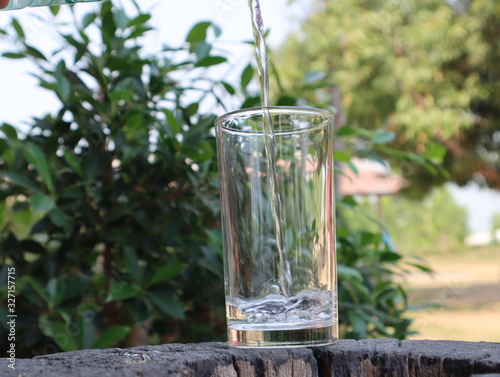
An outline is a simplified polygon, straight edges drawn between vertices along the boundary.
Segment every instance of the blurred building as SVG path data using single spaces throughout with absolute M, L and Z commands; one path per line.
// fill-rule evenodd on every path
M 381 196 L 386 195 L 394 195 L 404 188 L 409 186 L 410 182 L 391 171 L 389 166 L 371 160 L 355 158 L 351 160 L 352 167 L 345 165 L 340 178 L 340 192 L 343 197 L 349 195 L 356 196 L 360 195 L 367 196 L 375 196 L 377 203 L 377 216 L 380 221 L 382 218 L 382 207 Z
M 496 243 L 500 243 L 500 229 L 497 229 L 493 231 L 483 231 L 475 232 L 466 237 L 464 241 L 465 245 L 471 247 L 479 247 L 491 245 Z

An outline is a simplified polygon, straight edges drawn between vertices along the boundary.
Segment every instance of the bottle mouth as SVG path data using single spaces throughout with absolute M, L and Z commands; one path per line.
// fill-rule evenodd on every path
M 55 6 L 59 5 L 80 3 L 87 2 L 92 2 L 103 1 L 101 0 L 0 0 L 0 11 L 18 10 L 30 7 Z
M 264 134 L 266 132 L 263 126 L 265 121 L 271 121 L 275 135 L 279 135 L 302 132 L 307 132 L 319 127 L 333 126 L 334 120 L 334 116 L 330 111 L 308 107 L 282 106 L 275 106 L 273 107 L 257 107 L 233 111 L 222 115 L 215 119 L 215 123 L 216 129 L 221 131 L 234 133 L 251 134 Z

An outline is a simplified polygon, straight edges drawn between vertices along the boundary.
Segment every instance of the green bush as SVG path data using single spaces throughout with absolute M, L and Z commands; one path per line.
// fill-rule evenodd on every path
M 154 342 L 188 339 L 205 340 L 224 333 L 222 269 L 218 230 L 219 212 L 217 167 L 215 163 L 215 140 L 210 132 L 216 115 L 199 110 L 209 101 L 217 101 L 216 90 L 232 89 L 210 79 L 206 71 L 212 66 L 224 63 L 226 59 L 213 53 L 210 42 L 220 30 L 209 22 L 196 25 L 188 35 L 185 46 L 146 54 L 141 47 L 142 38 L 149 29 L 150 14 L 139 12 L 132 17 L 107 1 L 98 14 L 90 13 L 78 21 L 75 33 L 65 34 L 59 26 L 62 48 L 49 57 L 28 44 L 20 24 L 14 19 L 9 35 L 16 33 L 17 50 L 3 55 L 12 58 L 28 57 L 37 64 L 41 86 L 56 94 L 62 103 L 56 114 L 34 120 L 27 131 L 22 133 L 6 123 L 0 127 L 4 135 L 0 141 L 2 183 L 0 211 L 2 263 L 16 266 L 19 320 L 18 332 L 23 340 L 24 352 L 42 349 L 49 337 L 63 350 L 112 346 L 124 339 L 141 337 L 141 327 L 148 327 Z
M 395 246 L 404 254 L 424 255 L 431 253 L 444 253 L 457 251 L 463 249 L 463 242 L 467 232 L 467 213 L 465 209 L 454 201 L 447 187 L 442 187 L 431 190 L 422 200 L 415 201 L 402 195 L 379 197 L 382 216 L 382 221 L 386 229 L 392 236 Z M 354 228 L 376 230 L 378 226 L 367 218 L 361 219 L 358 214 L 352 213 L 349 217 Z M 376 203 L 366 199 L 360 202 L 360 207 L 370 216 L 375 217 L 378 210 Z
M 138 9 L 132 17 L 110 2 L 104 2 L 98 12 L 75 17 L 76 25 L 72 33 L 54 17 L 61 42 L 60 50 L 47 55 L 30 45 L 19 22 L 15 18 L 7 31 L 0 30 L 0 36 L 11 39 L 13 49 L 3 55 L 12 59 L 30 58 L 36 65 L 40 86 L 57 95 L 61 102 L 58 111 L 33 121 L 23 132 L 8 123 L 0 125 L 0 241 L 1 281 L 6 281 L 7 267 L 14 266 L 16 270 L 17 356 L 24 357 L 57 351 L 178 341 L 191 342 L 223 339 L 225 335 L 224 299 L 220 237 L 219 191 L 213 131 L 214 112 L 221 113 L 221 94 L 240 95 L 243 107 L 258 104 L 259 98 L 246 91 L 255 71 L 249 66 L 243 71 L 237 94 L 236 86 L 209 78 L 211 67 L 226 63 L 225 57 L 217 55 L 212 43 L 221 31 L 210 22 L 199 23 L 189 32 L 184 45 L 178 48 L 166 47 L 148 55 L 141 46 L 144 36 L 151 28 L 148 24 L 151 15 Z M 344 337 L 392 336 L 403 339 L 408 333 L 409 321 L 403 318 L 407 306 L 404 289 L 390 280 L 401 257 L 392 250 L 379 233 L 350 232 L 346 224 L 339 223 L 340 320 Z M 7 287 L 2 283 L 0 317 L 7 318 Z M 347 197 L 340 207 L 352 209 L 356 207 Z M 294 104 L 294 98 L 283 96 L 278 103 Z M 1 333 L 1 342 L 8 338 Z

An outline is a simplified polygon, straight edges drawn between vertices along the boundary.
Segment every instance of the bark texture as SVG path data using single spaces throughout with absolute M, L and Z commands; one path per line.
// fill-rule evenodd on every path
M 371 340 L 340 340 L 331 346 L 306 348 L 274 349 L 234 349 L 222 343 L 170 344 L 155 346 L 144 346 L 126 349 L 87 350 L 42 356 L 31 359 L 17 359 L 14 370 L 8 367 L 10 360 L 0 358 L 0 377 L 136 377 L 279 377 L 390 377 L 500 377 L 500 343 L 415 340 L 400 341 L 391 339 Z

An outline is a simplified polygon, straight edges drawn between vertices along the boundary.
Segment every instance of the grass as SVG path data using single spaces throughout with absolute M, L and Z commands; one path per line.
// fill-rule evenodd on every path
M 500 302 L 489 306 L 478 309 L 462 309 L 458 310 L 442 309 L 435 309 L 427 312 L 415 313 L 413 317 L 414 321 L 413 329 L 419 331 L 419 334 L 411 337 L 411 339 L 459 340 L 466 341 L 479 341 L 500 342 Z
M 406 277 L 406 285 L 408 289 L 410 304 L 417 306 L 427 305 L 425 310 L 412 311 L 410 315 L 414 320 L 413 330 L 420 332 L 411 339 L 431 339 L 500 342 L 500 246 L 493 246 L 484 248 L 463 250 L 455 253 L 441 254 L 431 254 L 423 256 L 436 273 L 432 276 L 414 271 Z

